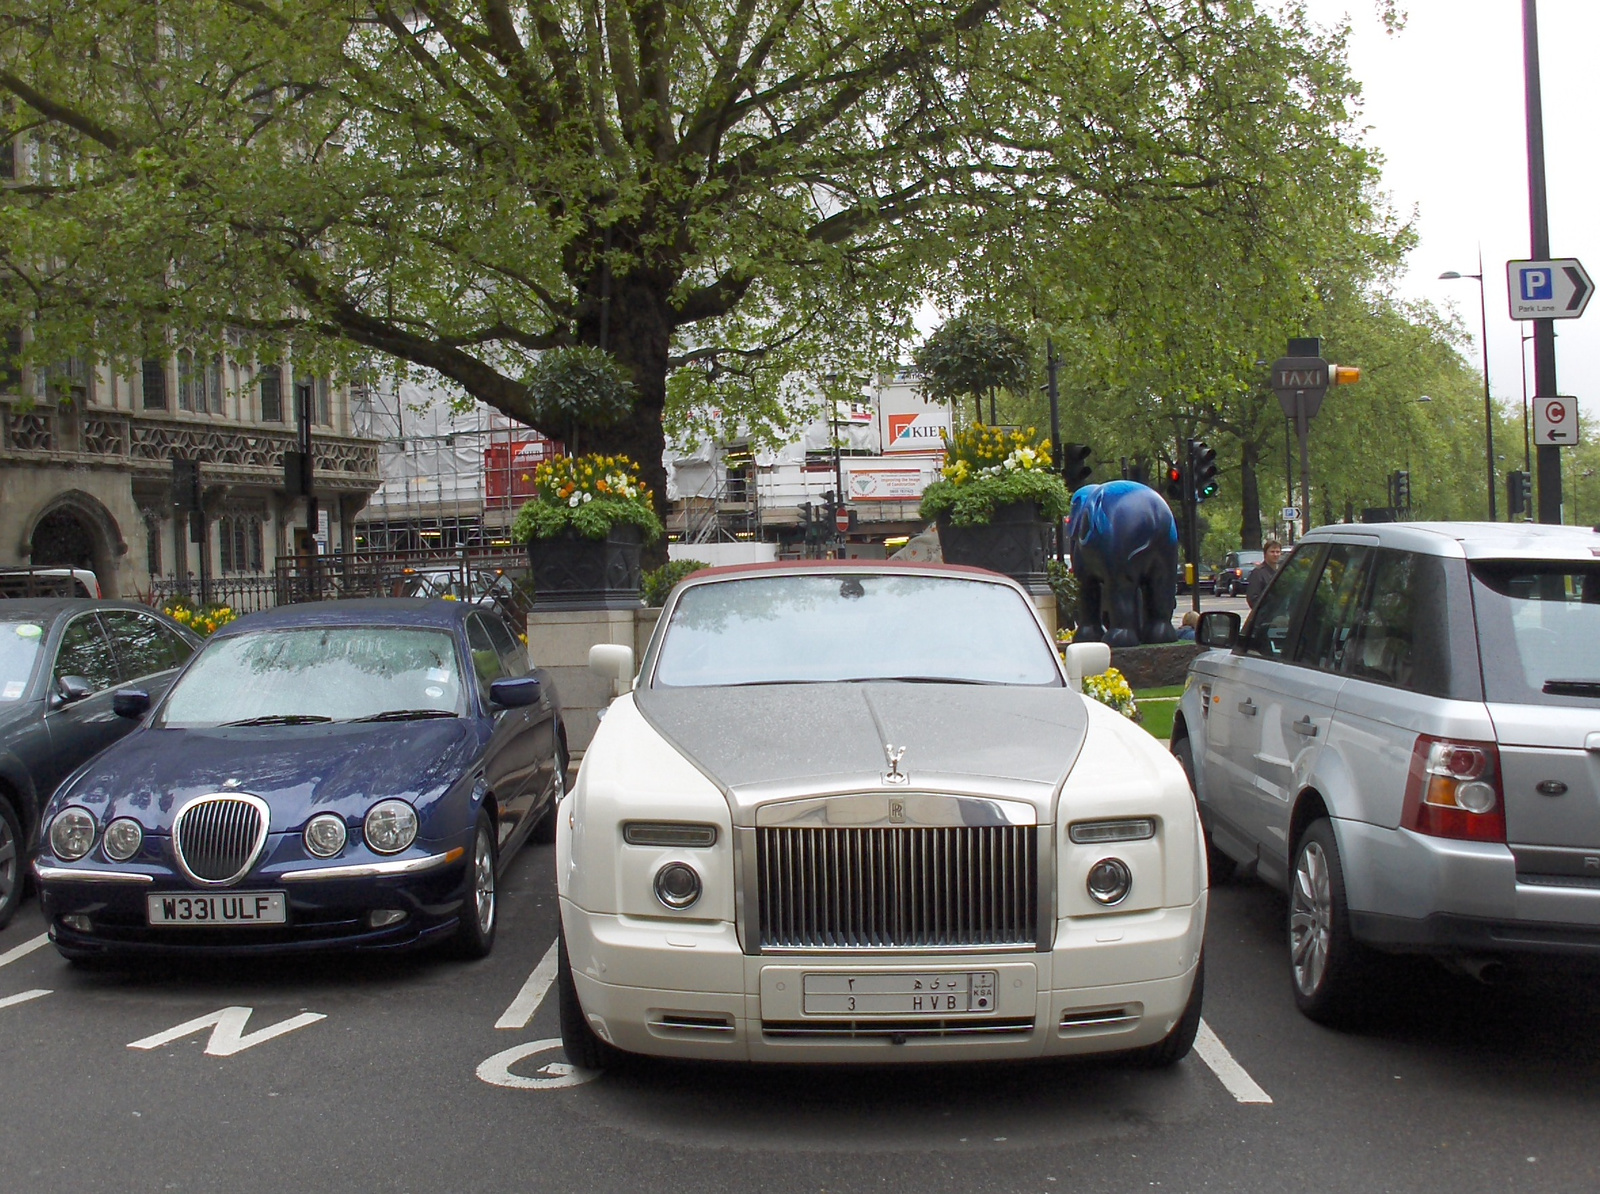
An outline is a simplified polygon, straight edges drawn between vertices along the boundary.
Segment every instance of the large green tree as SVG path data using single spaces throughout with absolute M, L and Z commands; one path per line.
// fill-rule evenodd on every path
M 0 317 L 30 323 L 39 359 L 76 350 L 137 357 L 152 341 L 217 342 L 229 328 L 269 356 L 285 343 L 351 363 L 372 352 L 435 371 L 504 413 L 559 434 L 528 389 L 542 350 L 584 344 L 613 354 L 634 382 L 634 417 L 585 429 L 585 444 L 636 455 L 659 488 L 663 423 L 779 422 L 793 409 L 796 371 L 837 380 L 890 358 L 921 293 L 985 294 L 991 261 L 1052 253 L 1091 292 L 1103 263 L 1089 249 L 1170 213 L 1251 207 L 1343 135 L 1350 81 L 1296 14 L 1281 20 L 1242 0 L 463 0 L 0 0 L 0 118 L 35 148 L 0 205 Z

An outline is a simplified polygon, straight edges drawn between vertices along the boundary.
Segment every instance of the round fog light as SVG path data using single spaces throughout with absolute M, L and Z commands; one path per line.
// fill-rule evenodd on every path
M 86 933 L 91 931 L 92 925 L 89 917 L 78 914 L 70 914 L 59 917 L 59 922 L 62 926 L 74 931 Z
M 663 905 L 671 909 L 680 910 L 690 907 L 700 898 L 702 887 L 700 878 L 693 868 L 683 862 L 671 862 L 663 866 L 655 875 L 654 888 L 656 896 Z
M 95 842 L 96 830 L 94 818 L 86 810 L 76 807 L 69 807 L 56 816 L 51 823 L 49 834 L 52 849 L 58 858 L 64 861 L 76 861 L 86 856 Z
M 417 836 L 418 822 L 415 810 L 403 800 L 385 800 L 372 807 L 365 818 L 364 833 L 368 845 L 376 852 L 386 854 L 398 853 L 411 845 Z
M 1106 906 L 1118 904 L 1130 893 L 1132 882 L 1131 872 L 1125 863 L 1115 858 L 1107 858 L 1096 863 L 1089 869 L 1086 884 L 1089 895 L 1098 902 Z
M 307 851 L 318 858 L 329 858 L 338 854 L 345 846 L 347 839 L 347 830 L 343 819 L 337 815 L 325 813 L 312 817 L 305 826 L 303 838 Z
M 117 862 L 124 862 L 132 858 L 139 850 L 142 843 L 142 828 L 138 822 L 131 818 L 120 818 L 111 822 L 105 831 L 103 847 L 108 858 Z
M 1495 808 L 1496 800 L 1493 785 L 1480 780 L 1459 784 L 1456 789 L 1455 796 L 1457 805 L 1466 811 L 1477 814 L 1487 813 Z

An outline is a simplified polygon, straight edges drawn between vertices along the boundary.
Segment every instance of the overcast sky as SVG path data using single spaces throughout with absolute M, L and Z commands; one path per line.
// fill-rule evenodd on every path
M 1384 186 L 1398 214 L 1415 214 L 1420 241 L 1401 286 L 1406 294 L 1453 304 L 1474 335 L 1471 352 L 1481 354 L 1476 282 L 1439 280 L 1441 272 L 1475 273 L 1479 243 L 1483 254 L 1492 391 L 1497 398 L 1521 404 L 1520 336 L 1533 326 L 1509 320 L 1506 293 L 1506 261 L 1530 256 L 1521 16 L 1522 0 L 1400 0 L 1409 18 L 1401 33 L 1389 35 L 1378 18 L 1376 0 L 1303 0 L 1313 19 L 1327 27 L 1351 19 L 1350 65 L 1363 90 L 1362 122 L 1369 127 L 1366 143 L 1383 153 Z M 1579 258 L 1592 277 L 1600 278 L 1600 11 L 1600 0 L 1537 0 L 1552 256 Z M 1578 398 L 1585 432 L 1600 418 L 1600 302 L 1597 298 L 1581 319 L 1556 322 L 1559 391 Z M 1529 393 L 1532 389 L 1532 345 L 1528 346 Z

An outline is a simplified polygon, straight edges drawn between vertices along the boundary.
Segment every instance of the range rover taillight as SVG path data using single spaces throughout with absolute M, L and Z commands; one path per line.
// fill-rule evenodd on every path
M 1432 836 L 1484 842 L 1506 842 L 1504 803 L 1497 748 L 1494 743 L 1453 740 L 1422 735 L 1417 738 L 1411 762 L 1401 823 L 1401 827 Z

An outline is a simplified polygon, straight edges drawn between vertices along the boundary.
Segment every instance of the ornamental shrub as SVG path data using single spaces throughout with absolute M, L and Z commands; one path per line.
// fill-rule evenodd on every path
M 570 530 L 578 536 L 598 540 L 606 538 L 615 525 L 628 522 L 639 527 L 648 541 L 662 537 L 663 527 L 654 509 L 652 494 L 641 482 L 638 465 L 622 455 L 588 455 L 553 459 L 540 465 L 534 475 L 535 495 L 520 508 L 510 533 L 516 542 L 559 537 Z
M 1131 688 L 1123 674 L 1117 668 L 1111 668 L 1103 674 L 1083 677 L 1083 694 L 1115 709 L 1130 719 L 1138 721 L 1142 718 Z
M 161 607 L 161 612 L 202 637 L 208 637 L 221 627 L 237 619 L 238 615 L 229 605 L 214 603 L 200 607 L 186 597 L 174 597 Z
M 694 560 L 673 560 L 657 568 L 643 573 L 641 580 L 642 596 L 646 607 L 662 607 L 677 584 L 688 575 L 712 566 L 702 561 Z
M 990 524 L 997 506 L 1020 502 L 1037 502 L 1046 520 L 1055 521 L 1065 517 L 1070 508 L 1070 492 L 1060 477 L 1052 471 L 1051 443 L 1039 437 L 1036 429 L 1006 430 L 977 424 L 957 432 L 948 442 L 943 478 L 927 487 L 920 508 L 921 517 L 931 521 L 947 516 L 953 525 L 964 526 Z

